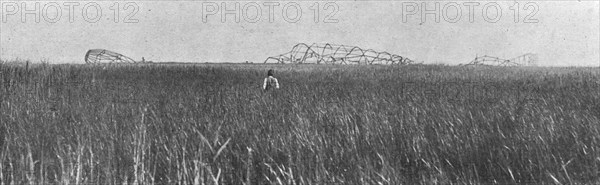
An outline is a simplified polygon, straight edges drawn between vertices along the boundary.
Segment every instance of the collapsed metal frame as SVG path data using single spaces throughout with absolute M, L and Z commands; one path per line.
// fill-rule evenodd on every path
M 111 63 L 139 63 L 129 57 L 123 55 L 115 52 L 103 49 L 91 49 L 86 53 L 85 58 L 85 62 L 89 64 Z
M 321 44 L 314 43 L 310 46 L 304 43 L 297 43 L 292 49 L 292 50 L 286 53 L 269 57 L 263 62 L 265 63 L 274 60 L 278 63 L 284 64 L 289 63 L 303 64 L 304 63 L 329 64 L 396 64 L 405 65 L 415 63 L 408 58 L 386 52 L 380 52 L 370 49 L 365 49 L 355 46 L 332 44 L 329 43 Z
M 532 53 L 527 53 L 525 54 L 508 60 L 486 55 L 482 56 L 476 56 L 474 60 L 465 65 L 481 65 L 502 66 L 536 66 L 537 64 L 537 55 Z

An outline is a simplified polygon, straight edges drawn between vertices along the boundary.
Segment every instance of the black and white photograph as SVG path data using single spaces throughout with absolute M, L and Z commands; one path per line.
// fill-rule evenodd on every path
M 214 0 L 0 0 L 0 185 L 171 185 L 309 185 L 516 184 L 520 185 L 547 184 L 559 185 L 600 184 L 600 0 L 337 0 L 276 0 L 254 1 Z

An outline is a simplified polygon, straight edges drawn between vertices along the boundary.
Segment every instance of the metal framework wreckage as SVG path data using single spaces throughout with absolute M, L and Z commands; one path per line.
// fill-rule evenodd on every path
M 526 54 L 516 57 L 512 59 L 503 59 L 496 57 L 486 55 L 482 56 L 476 56 L 475 59 L 464 65 L 480 65 L 501 66 L 536 66 L 537 64 L 537 55 L 532 53 L 526 53 Z
M 111 51 L 103 49 L 91 49 L 86 53 L 85 57 L 85 61 L 87 64 L 91 64 L 112 63 L 147 63 L 151 61 L 145 61 L 145 59 L 142 59 L 142 61 L 136 61 L 131 58 L 121 54 Z
M 264 62 L 265 63 L 272 61 L 283 64 L 287 63 L 304 64 L 308 63 L 313 64 L 396 64 L 405 65 L 414 63 L 414 61 L 402 56 L 385 52 L 378 52 L 371 49 L 363 49 L 357 46 L 339 45 L 327 43 L 323 44 L 317 44 L 315 43 L 310 46 L 304 43 L 299 43 L 294 46 L 291 51 L 280 55 L 268 57 Z

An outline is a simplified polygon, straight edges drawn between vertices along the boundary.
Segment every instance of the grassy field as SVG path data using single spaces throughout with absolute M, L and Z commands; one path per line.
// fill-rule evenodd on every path
M 600 184 L 600 68 L 539 68 L 428 66 L 424 65 L 398 66 L 267 65 L 229 64 L 176 65 L 115 65 L 109 66 L 0 64 L 0 183 L 14 184 L 239 184 L 444 184 L 457 183 L 480 184 L 541 184 Z M 281 90 L 269 92 L 260 91 L 262 80 L 271 67 L 281 84 Z

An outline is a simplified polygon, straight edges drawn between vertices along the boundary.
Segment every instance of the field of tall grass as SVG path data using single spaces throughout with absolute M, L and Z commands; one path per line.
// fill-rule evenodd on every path
M 0 183 L 5 184 L 365 184 L 541 184 L 600 184 L 600 68 L 563 68 L 469 67 L 428 65 L 396 66 L 274 65 L 222 64 L 182 65 L 86 65 L 6 64 L 0 64 Z M 273 68 L 282 89 L 264 93 L 261 88 L 267 70 Z

